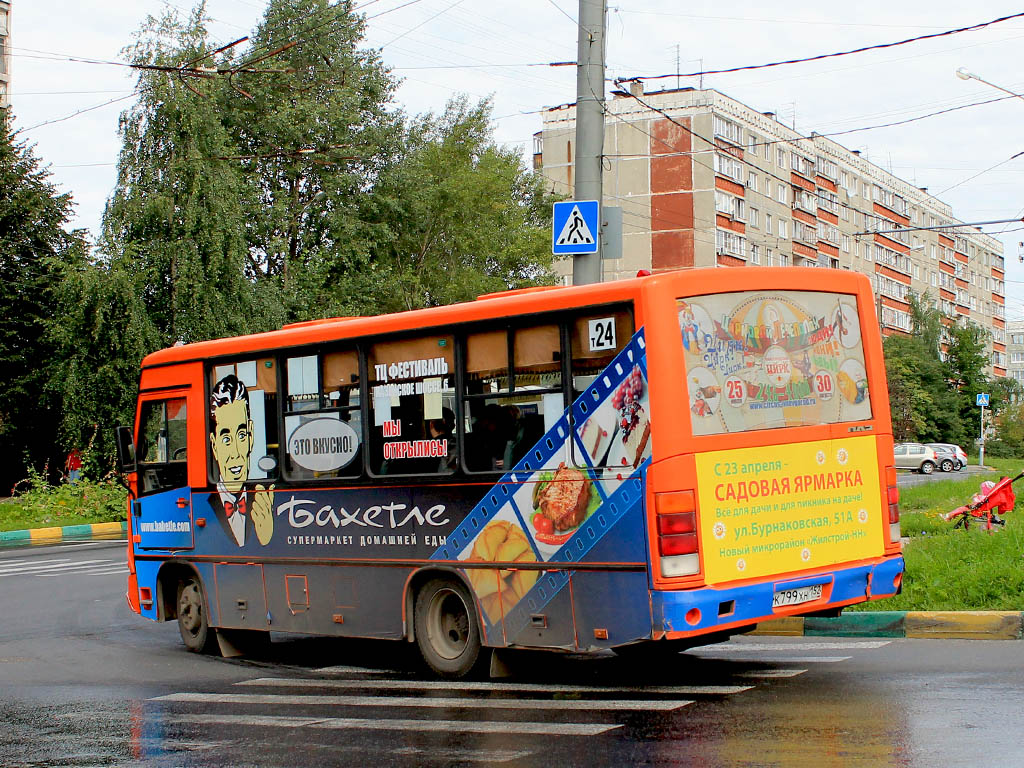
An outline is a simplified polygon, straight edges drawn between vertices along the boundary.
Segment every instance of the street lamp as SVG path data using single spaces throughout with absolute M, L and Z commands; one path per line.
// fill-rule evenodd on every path
M 963 80 L 969 80 L 973 79 L 978 81 L 1018 98 L 1024 99 L 1024 95 L 1015 92 L 991 82 L 984 79 L 964 67 L 960 67 L 955 72 L 956 76 Z

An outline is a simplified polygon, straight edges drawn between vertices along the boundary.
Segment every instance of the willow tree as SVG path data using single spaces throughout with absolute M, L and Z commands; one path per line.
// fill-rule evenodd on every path
M 149 17 L 126 54 L 133 64 L 140 66 L 135 105 L 120 116 L 121 145 L 117 184 L 103 216 L 103 245 L 111 269 L 123 271 L 138 291 L 150 319 L 164 344 L 237 334 L 268 327 L 282 317 L 275 300 L 256 302 L 252 283 L 245 278 L 248 255 L 245 219 L 248 193 L 240 166 L 239 149 L 223 123 L 222 104 L 229 86 L 226 75 L 194 76 L 171 70 L 180 67 L 213 67 L 225 59 L 208 40 L 202 4 L 184 21 L 170 11 L 158 18 Z

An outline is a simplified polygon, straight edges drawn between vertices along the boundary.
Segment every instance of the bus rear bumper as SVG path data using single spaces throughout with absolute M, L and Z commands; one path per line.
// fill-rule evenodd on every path
M 726 588 L 711 587 L 683 590 L 655 590 L 651 592 L 655 637 L 678 638 L 743 627 L 780 616 L 800 615 L 838 608 L 870 600 L 893 596 L 899 592 L 904 568 L 902 555 L 861 565 L 806 574 L 796 577 Z M 772 607 L 776 592 L 821 585 L 821 597 L 810 601 L 782 607 Z

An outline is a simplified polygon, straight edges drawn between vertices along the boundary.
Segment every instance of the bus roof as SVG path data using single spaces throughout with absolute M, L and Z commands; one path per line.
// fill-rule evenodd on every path
M 590 285 L 566 287 L 536 287 L 482 295 L 474 301 L 376 316 L 328 318 L 285 325 L 280 330 L 173 346 L 147 355 L 142 362 L 142 369 L 217 357 L 253 353 L 381 334 L 401 332 L 562 309 L 569 309 L 603 303 L 629 301 L 648 289 L 668 289 L 681 296 L 770 288 L 797 290 L 835 290 L 852 293 L 868 285 L 866 276 L 856 272 L 797 267 L 766 267 L 743 269 L 725 269 L 719 268 L 675 270 L 647 276 Z

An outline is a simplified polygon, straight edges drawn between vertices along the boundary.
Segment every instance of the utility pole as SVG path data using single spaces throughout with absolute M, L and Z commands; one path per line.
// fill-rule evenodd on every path
M 574 166 L 575 189 L 574 200 L 596 200 L 602 202 L 602 184 L 605 99 L 605 27 L 607 0 L 579 0 L 576 123 L 576 152 Z M 573 285 L 600 283 L 602 275 L 600 249 L 597 253 L 575 255 L 573 263 Z

